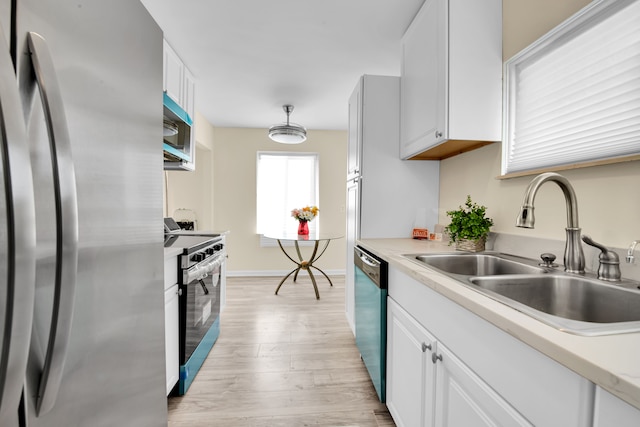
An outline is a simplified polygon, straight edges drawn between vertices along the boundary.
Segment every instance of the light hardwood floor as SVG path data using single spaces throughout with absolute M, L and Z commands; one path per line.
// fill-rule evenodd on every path
M 274 291 L 281 277 L 229 277 L 227 284 L 227 306 L 221 317 L 221 334 L 185 397 L 169 397 L 169 427 L 223 426 L 228 427 L 288 427 L 307 426 L 380 427 L 395 426 L 384 405 L 378 399 L 365 367 L 360 358 L 353 335 L 347 323 L 344 310 L 344 276 L 332 276 L 333 287 L 323 278 L 317 279 L 321 300 L 316 300 L 312 286 L 307 274 L 303 271 L 295 284 L 288 278 L 276 297 Z

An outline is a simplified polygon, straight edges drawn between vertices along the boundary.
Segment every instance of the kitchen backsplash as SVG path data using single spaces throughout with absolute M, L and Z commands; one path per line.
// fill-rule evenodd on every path
M 541 253 L 553 253 L 556 257 L 556 263 L 562 264 L 563 260 L 565 244 L 565 240 L 556 240 L 501 233 L 490 233 L 487 243 L 486 249 L 536 259 L 540 259 Z M 630 264 L 626 262 L 628 247 L 622 248 L 615 248 L 611 247 L 605 242 L 599 242 L 609 249 L 617 253 L 619 257 L 621 273 L 623 278 L 640 281 L 640 245 L 636 248 L 634 262 Z M 597 271 L 599 264 L 599 257 L 600 251 L 583 243 L 582 247 L 585 255 L 585 268 L 588 272 L 593 273 Z M 633 239 L 629 239 L 630 245 Z

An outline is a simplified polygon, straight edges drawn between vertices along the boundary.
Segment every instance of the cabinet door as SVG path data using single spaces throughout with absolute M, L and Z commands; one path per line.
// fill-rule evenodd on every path
M 164 65 L 163 69 L 164 85 L 164 90 L 177 104 L 182 106 L 183 72 L 183 65 L 181 59 L 166 41 L 164 41 Z
M 179 353 L 178 300 L 178 284 L 176 284 L 165 291 L 165 344 L 166 366 L 166 392 L 167 396 L 179 379 Z
M 620 427 L 635 427 L 640 426 L 640 409 L 634 407 L 608 392 L 600 387 L 596 387 L 595 400 L 594 420 L 593 427 L 607 427 L 611 426 Z
M 184 109 L 191 118 L 193 120 L 195 120 L 195 80 L 193 76 L 187 68 L 183 67 L 184 78 L 183 85 L 182 102 L 181 104 Z
M 446 116 L 447 112 L 447 78 L 448 66 L 447 31 L 448 23 L 447 8 L 448 0 L 426 0 L 402 40 L 402 62 L 400 90 L 401 91 L 400 144 L 401 158 L 407 158 L 441 142 L 447 138 Z
M 349 100 L 349 105 L 348 112 L 349 116 L 348 121 L 348 165 L 347 178 L 360 174 L 361 148 L 362 140 L 362 122 L 363 78 L 361 78 L 355 88 Z
M 360 193 L 359 178 L 355 178 L 347 184 L 346 233 L 347 262 L 345 282 L 345 310 L 348 323 L 355 336 L 355 285 L 354 262 L 354 250 L 355 242 L 358 237 L 358 232 L 360 201 Z
M 404 310 L 392 299 L 388 297 L 387 340 L 387 377 L 386 404 L 395 422 L 398 427 L 430 427 L 434 425 L 433 402 L 436 364 L 431 362 L 431 355 L 436 345 L 435 339 Z
M 436 393 L 435 425 L 445 427 L 468 426 L 533 426 L 524 418 L 445 347 L 441 343 L 433 360 L 437 366 Z

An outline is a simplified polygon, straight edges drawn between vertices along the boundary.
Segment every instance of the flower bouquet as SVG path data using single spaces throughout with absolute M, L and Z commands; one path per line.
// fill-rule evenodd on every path
M 315 206 L 306 206 L 299 209 L 294 209 L 290 212 L 292 217 L 299 221 L 298 234 L 301 235 L 309 235 L 308 225 L 307 223 L 312 220 L 318 215 L 319 209 Z

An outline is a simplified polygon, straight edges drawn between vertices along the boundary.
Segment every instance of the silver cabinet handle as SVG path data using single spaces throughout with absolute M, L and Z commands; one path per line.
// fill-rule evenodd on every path
M 441 138 L 443 135 L 443 133 L 439 131 L 435 131 L 435 137 L 437 138 Z
M 435 354 L 437 353 L 432 353 L 432 361 L 434 364 L 437 363 L 438 360 L 442 361 L 443 359 L 441 354 L 439 355 Z
M 0 281 L 0 329 L 4 335 L 0 343 L 0 425 L 10 425 L 18 410 L 26 371 L 33 318 L 35 287 L 35 250 L 36 246 L 34 193 L 27 137 L 16 79 L 3 30 L 0 26 L 0 175 L 2 179 L 5 212 L 0 215 L 2 241 L 6 237 L 6 242 L 2 242 L 0 271 L 3 277 Z
M 62 378 L 67 352 L 73 315 L 73 309 L 77 276 L 78 252 L 78 213 L 75 171 L 71 153 L 71 146 L 62 97 L 53 62 L 46 41 L 38 33 L 29 32 L 28 43 L 34 73 L 41 97 L 51 150 L 55 197 L 57 230 L 56 247 L 57 260 L 56 267 L 54 305 L 45 361 L 37 395 L 36 412 L 41 415 L 49 411 L 54 405 Z
M 430 350 L 432 349 L 432 345 L 431 344 L 427 344 L 423 342 L 422 345 L 422 352 L 427 352 L 425 351 Z

